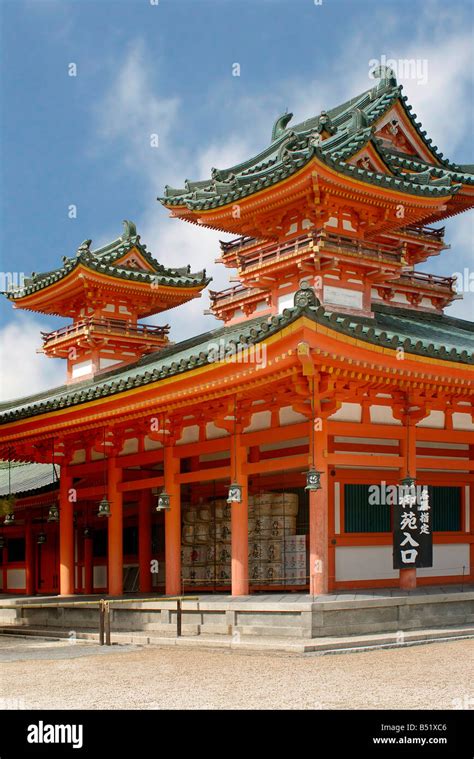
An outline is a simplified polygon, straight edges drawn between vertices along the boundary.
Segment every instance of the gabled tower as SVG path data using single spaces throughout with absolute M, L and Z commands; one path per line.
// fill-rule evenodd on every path
M 5 294 L 17 308 L 71 318 L 73 323 L 50 333 L 42 333 L 43 343 L 42 352 L 49 357 L 67 358 L 67 381 L 72 382 L 90 377 L 111 367 L 134 362 L 145 354 L 158 351 L 168 344 L 169 325 L 157 326 L 139 323 L 139 319 L 165 311 L 197 297 L 210 281 L 205 271 L 190 273 L 190 267 L 182 269 L 167 269 L 153 258 L 142 243 L 133 222 L 124 221 L 124 232 L 121 237 L 94 251 L 90 250 L 91 239 L 82 243 L 74 257 L 64 257 L 61 268 L 42 274 L 33 274 L 19 287 L 10 288 Z
M 452 164 L 427 137 L 389 67 L 379 67 L 376 86 L 343 104 L 294 126 L 288 126 L 293 114 L 283 114 L 273 125 L 270 145 L 258 155 L 228 169 L 213 169 L 210 180 L 186 181 L 184 189 L 166 187 L 161 202 L 176 217 L 214 229 L 240 235 L 237 239 L 222 244 L 219 261 L 238 272 L 231 280 L 239 284 L 220 292 L 211 292 L 211 313 L 229 323 L 280 312 L 291 304 L 302 280 L 313 286 L 326 310 L 373 318 L 374 308 L 388 306 L 439 313 L 457 296 L 453 278 L 415 272 L 415 266 L 445 249 L 444 228 L 428 226 L 474 206 L 474 166 Z

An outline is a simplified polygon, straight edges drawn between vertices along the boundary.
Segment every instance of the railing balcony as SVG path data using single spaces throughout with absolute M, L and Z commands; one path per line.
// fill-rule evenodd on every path
M 442 242 L 445 232 L 445 227 L 437 228 L 430 227 L 421 225 L 410 225 L 399 231 L 403 233 L 409 233 L 409 234 L 427 238 L 437 241 Z
M 230 304 L 236 300 L 240 300 L 250 289 L 242 285 L 237 285 L 221 291 L 209 291 L 212 307 L 217 305 Z M 256 288 L 252 288 L 252 295 L 260 292 L 260 290 Z
M 45 346 L 59 340 L 67 339 L 71 337 L 94 333 L 105 334 L 116 337 L 127 337 L 149 339 L 162 342 L 167 336 L 170 328 L 169 325 L 162 326 L 158 326 L 143 324 L 133 324 L 125 320 L 88 317 L 54 331 L 48 333 L 42 332 L 43 345 Z
M 419 284 L 424 284 L 429 287 L 450 289 L 448 290 L 455 291 L 455 287 L 454 287 L 456 279 L 455 277 L 442 276 L 433 274 L 413 271 L 415 272 L 405 272 L 401 274 L 400 279 L 406 283 L 413 282 Z

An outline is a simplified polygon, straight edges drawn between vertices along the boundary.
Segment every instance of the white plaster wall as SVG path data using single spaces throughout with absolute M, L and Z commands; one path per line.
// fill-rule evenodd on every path
M 93 566 L 93 588 L 102 588 L 107 586 L 107 568 L 104 564 L 103 566 Z
M 206 439 L 210 440 L 218 438 L 226 437 L 228 433 L 223 429 L 219 428 L 212 422 L 206 424 Z
M 374 405 L 370 407 L 370 419 L 373 424 L 390 424 L 400 426 L 402 422 L 398 420 L 393 416 L 393 412 L 390 407 L 386 406 Z
M 180 439 L 177 443 L 177 445 L 182 445 L 184 444 L 198 442 L 199 438 L 199 425 L 191 425 L 184 428 Z
M 271 424 L 271 411 L 262 411 L 252 414 L 251 421 L 250 425 L 245 428 L 244 432 L 251 432 L 269 428 Z
M 445 416 L 443 411 L 436 410 L 430 412 L 428 416 L 420 421 L 416 426 L 419 427 L 433 428 L 440 429 L 444 429 L 445 421 Z
M 340 535 L 341 511 L 341 500 L 340 495 L 341 485 L 338 481 L 334 485 L 334 507 L 335 529 L 335 533 Z
M 342 403 L 340 409 L 328 418 L 333 421 L 355 422 L 359 423 L 361 420 L 361 416 L 362 412 L 361 405 L 356 403 Z
M 344 546 L 336 547 L 336 581 L 365 580 L 372 580 L 397 578 L 399 574 L 398 570 L 393 570 L 392 545 L 383 546 Z M 469 574 L 469 544 L 433 545 L 433 567 L 417 570 L 418 576 L 449 576 L 462 574 L 462 567 L 466 566 L 465 575 Z
M 290 406 L 280 408 L 279 414 L 280 426 L 286 426 L 292 424 L 296 424 L 307 421 L 307 419 L 304 415 L 294 411 Z
M 453 427 L 454 429 L 467 430 L 474 430 L 474 424 L 470 414 L 464 413 L 460 413 L 456 412 L 452 414 Z

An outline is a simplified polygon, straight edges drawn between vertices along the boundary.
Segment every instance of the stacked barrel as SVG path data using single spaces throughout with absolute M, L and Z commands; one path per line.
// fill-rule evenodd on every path
M 296 526 L 299 503 L 297 493 L 263 493 L 250 496 L 248 504 L 249 512 L 248 526 L 249 536 L 249 579 L 253 585 L 277 586 L 303 585 L 306 581 L 306 535 L 296 535 Z M 231 580 L 231 507 L 226 500 L 220 499 L 203 504 L 183 507 L 182 544 L 182 574 L 184 583 L 196 586 L 229 585 Z

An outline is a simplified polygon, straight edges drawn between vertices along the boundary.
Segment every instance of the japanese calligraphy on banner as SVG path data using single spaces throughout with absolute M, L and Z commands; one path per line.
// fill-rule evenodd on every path
M 428 488 L 419 486 L 402 484 L 399 488 L 398 503 L 394 506 L 393 523 L 393 569 L 423 568 L 432 566 L 432 524 Z

